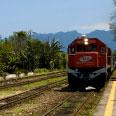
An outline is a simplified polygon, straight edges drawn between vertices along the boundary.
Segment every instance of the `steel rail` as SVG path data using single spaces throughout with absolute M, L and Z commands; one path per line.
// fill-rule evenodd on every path
M 64 76 L 66 76 L 66 72 L 58 73 L 60 72 L 46 75 L 42 75 L 38 77 L 34 77 L 29 79 L 27 78 L 23 80 L 19 80 L 18 82 L 11 83 L 7 83 L 3 85 L 0 85 L 0 89 L 11 87 L 18 86 L 31 83 L 39 81 L 41 81 L 53 78 Z
M 95 92 L 91 91 L 93 92 L 88 93 L 87 97 L 86 98 L 79 106 L 79 107 L 76 108 L 76 111 L 75 111 L 73 116 L 79 116 L 77 115 L 81 112 L 79 111 L 82 111 L 85 106 L 88 105 L 89 100 L 91 100 L 91 96 L 94 95 Z
M 51 89 L 52 88 L 62 84 L 67 83 L 67 81 L 68 80 L 65 79 L 55 82 L 49 84 L 44 86 L 33 88 L 35 89 L 28 90 L 22 93 L 17 94 L 12 96 L 1 99 L 0 100 L 0 110 L 10 107 L 22 102 L 23 101 L 27 101 L 25 100 L 30 99 L 40 95 L 44 93 L 42 92 L 44 92 Z
M 67 97 L 59 103 L 52 108 L 42 115 L 43 116 L 48 116 L 52 113 L 56 111 L 54 110 L 56 110 L 60 107 L 66 102 L 68 102 L 68 99 L 70 102 L 71 97 L 72 99 L 74 94 L 73 94 Z M 94 92 L 89 92 L 91 93 L 85 93 L 86 99 L 77 107 L 75 112 L 74 113 L 73 112 L 74 116 L 79 116 L 77 114 L 82 110 L 85 105 L 87 105 L 87 103 L 90 97 Z M 84 94 L 80 95 L 78 99 L 81 99 L 83 95 Z M 80 94 L 81 94 L 81 93 L 80 92 Z
M 110 81 L 116 81 L 116 77 L 112 77 L 111 76 Z
M 74 95 L 69 95 L 71 96 L 66 97 L 66 99 L 65 99 L 58 104 L 56 105 L 51 109 L 41 116 L 47 116 L 52 112 L 62 105 Z
M 7 79 L 5 80 L 0 80 L 0 84 L 3 84 L 4 82 L 8 83 L 7 82 L 11 83 L 9 82 L 15 82 L 27 79 L 36 78 L 43 76 L 51 75 L 54 74 L 66 72 L 67 71 L 59 71 L 57 72 L 51 72 L 47 74 L 42 74 L 38 75 L 40 74 L 36 74 L 29 76 L 19 77 Z

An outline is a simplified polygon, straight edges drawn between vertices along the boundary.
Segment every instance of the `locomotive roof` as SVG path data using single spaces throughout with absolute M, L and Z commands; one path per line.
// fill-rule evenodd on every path
M 106 47 L 108 46 L 103 42 L 97 38 L 87 38 L 90 43 L 97 43 Z M 82 42 L 84 42 L 82 41 L 86 38 L 84 37 L 79 37 L 81 38 L 77 38 L 73 41 L 71 42 L 73 43 L 69 44 L 69 47 L 73 46 Z

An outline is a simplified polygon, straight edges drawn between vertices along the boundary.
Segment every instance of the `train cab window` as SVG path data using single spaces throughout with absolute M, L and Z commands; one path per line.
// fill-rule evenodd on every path
M 78 45 L 77 48 L 77 52 L 84 52 L 86 50 L 85 45 Z
M 97 50 L 97 46 L 93 44 L 90 44 L 88 47 L 88 51 L 96 51 Z
M 97 46 L 93 44 L 89 44 L 89 45 L 84 46 L 86 45 L 78 45 L 77 48 L 77 52 L 89 52 L 96 51 L 97 50 Z

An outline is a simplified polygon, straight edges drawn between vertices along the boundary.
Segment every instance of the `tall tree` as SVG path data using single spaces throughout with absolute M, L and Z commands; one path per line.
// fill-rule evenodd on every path
M 112 15 L 111 18 L 110 29 L 112 30 L 114 37 L 115 42 L 116 40 L 116 10 L 115 10 Z M 113 0 L 114 4 L 114 7 L 116 7 L 116 0 Z
M 10 72 L 10 73 L 14 71 L 16 67 L 15 62 L 16 62 L 16 58 L 14 52 L 13 53 L 13 48 L 10 42 L 9 41 L 8 42 L 6 38 L 4 41 L 0 42 L 0 62 L 1 70 L 3 70 L 5 72 Z
M 23 31 L 19 31 L 21 32 L 14 32 L 12 36 L 11 36 L 8 38 L 12 41 L 11 42 L 14 47 L 15 52 L 20 54 L 26 46 L 27 42 L 27 41 L 30 37 L 27 32 Z
M 27 54 L 25 50 L 27 49 L 28 43 L 27 45 L 28 42 L 31 38 L 28 32 L 22 31 L 18 31 L 20 32 L 14 32 L 12 36 L 9 37 L 9 39 L 14 49 L 15 57 L 16 55 L 17 59 L 16 64 L 19 69 L 21 68 L 22 69 L 28 69 L 30 68 L 26 68 L 28 58 Z

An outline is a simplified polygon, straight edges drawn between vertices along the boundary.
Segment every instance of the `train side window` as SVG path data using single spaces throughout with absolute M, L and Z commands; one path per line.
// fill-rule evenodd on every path
M 71 53 L 74 53 L 75 52 L 75 48 L 71 48 Z
M 105 53 L 105 48 L 103 47 L 101 47 L 100 50 L 101 53 Z
M 71 47 L 73 48 L 68 48 L 68 53 L 70 54 L 75 52 L 75 48 Z

